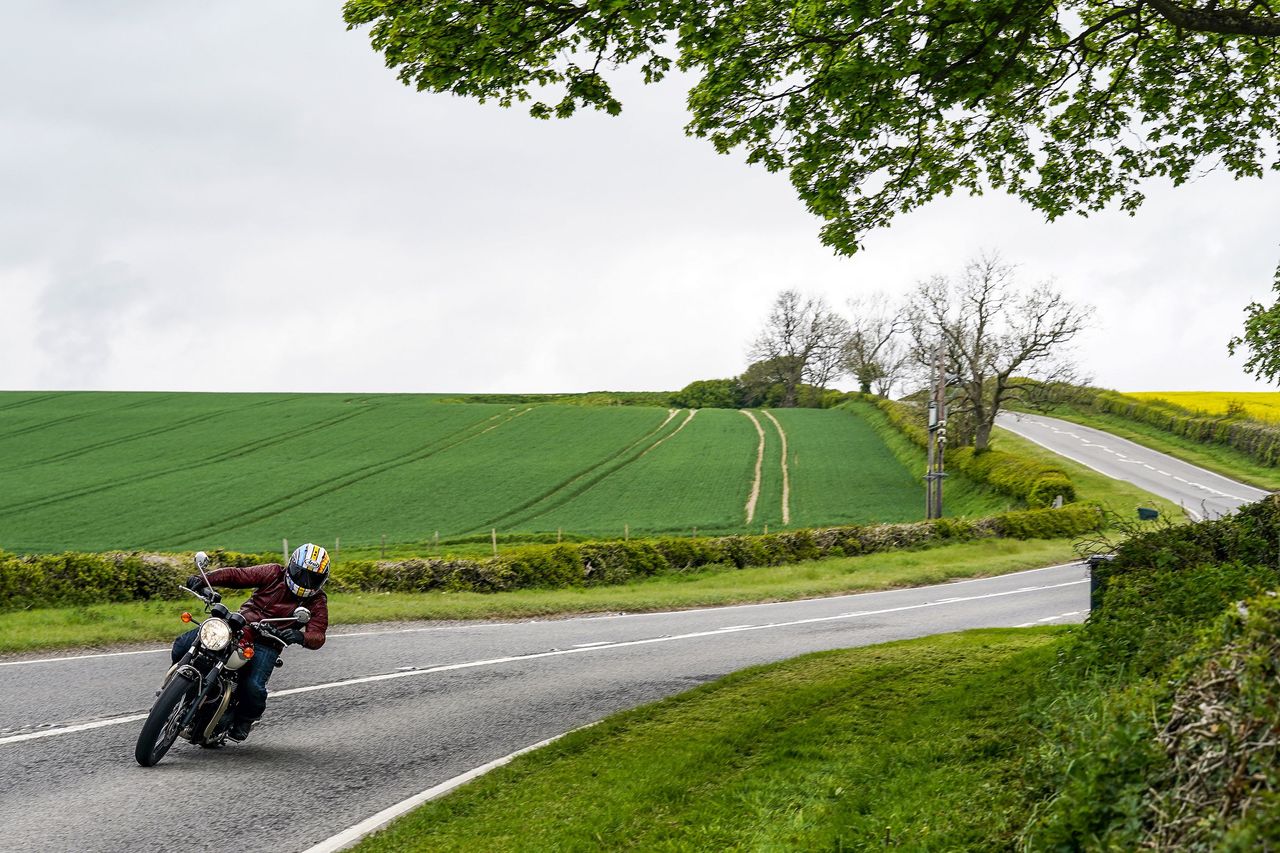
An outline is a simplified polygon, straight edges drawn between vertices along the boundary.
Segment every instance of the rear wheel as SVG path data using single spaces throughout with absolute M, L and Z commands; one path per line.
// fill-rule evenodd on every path
M 194 683 L 185 675 L 175 674 L 154 704 L 140 733 L 135 748 L 135 757 L 139 764 L 145 767 L 153 766 L 161 760 L 178 736 L 181 726 L 181 721 L 190 704 L 194 699 Z

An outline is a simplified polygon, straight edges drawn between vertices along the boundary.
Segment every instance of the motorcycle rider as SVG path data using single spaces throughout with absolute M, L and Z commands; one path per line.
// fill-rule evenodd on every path
M 274 629 L 274 635 L 245 629 L 253 644 L 254 655 L 241 675 L 231 711 L 233 715 L 228 736 L 242 742 L 265 709 L 267 694 L 266 686 L 284 645 L 300 644 L 309 649 L 319 649 L 324 643 L 328 619 L 327 598 L 322 589 L 329 576 L 330 558 L 324 548 L 308 542 L 293 551 L 286 566 L 274 563 L 243 568 L 229 567 L 207 572 L 208 581 L 215 586 L 235 588 L 253 588 L 254 592 L 240 609 L 249 624 L 262 619 L 292 616 L 297 607 L 304 606 L 311 611 L 311 619 L 301 628 Z M 177 664 L 194 642 L 199 629 L 194 629 L 176 638 L 172 650 L 172 661 Z M 205 578 L 194 574 L 185 582 L 188 588 L 202 594 L 206 587 Z

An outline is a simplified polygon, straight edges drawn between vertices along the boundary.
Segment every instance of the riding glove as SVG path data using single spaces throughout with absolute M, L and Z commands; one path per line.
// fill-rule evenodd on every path
M 200 592 L 205 589 L 207 585 L 203 577 L 196 575 L 191 575 L 184 584 L 186 588 L 195 592 Z
M 278 637 L 288 645 L 301 644 L 304 638 L 303 631 L 296 629 L 284 629 L 277 631 Z

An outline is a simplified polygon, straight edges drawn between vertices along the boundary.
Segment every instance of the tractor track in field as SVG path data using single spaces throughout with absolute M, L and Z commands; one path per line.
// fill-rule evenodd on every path
M 673 438 L 678 434 L 691 422 L 698 411 L 697 409 L 690 409 L 688 415 L 683 422 L 678 425 L 676 429 L 653 444 L 640 454 L 640 459 L 646 455 L 654 450 L 665 442 Z
M 79 412 L 50 420 L 43 421 L 0 434 L 0 441 L 5 441 L 28 434 L 41 431 L 68 423 L 99 416 L 103 414 L 127 408 L 133 408 L 136 404 L 131 402 L 101 410 Z M 171 394 L 156 399 L 162 401 L 171 399 L 175 396 Z
M 0 412 L 11 410 L 46 401 L 62 396 L 60 393 L 48 393 L 5 404 L 0 406 Z
M 765 431 L 753 413 L 744 409 L 739 411 L 750 420 L 756 429 L 759 438 L 753 484 L 744 508 L 746 516 L 746 524 L 750 525 L 753 521 L 757 506 L 762 482 L 763 460 L 765 449 Z
M 526 414 L 535 407 L 531 406 L 513 415 L 508 411 L 469 424 L 430 443 L 425 447 L 404 453 L 383 462 L 354 469 L 316 483 L 301 492 L 277 499 L 197 528 L 166 536 L 163 540 L 154 540 L 143 547 L 159 547 L 167 542 L 192 540 L 199 537 L 214 536 L 239 526 L 263 520 L 306 503 L 322 495 L 329 495 L 395 468 L 421 461 L 477 438 Z M 499 418 L 505 418 L 481 430 L 475 429 Z
M 39 465 L 65 461 L 101 450 L 183 429 L 209 419 L 233 413 L 241 413 L 260 406 L 277 405 L 283 400 L 265 400 L 246 405 L 198 414 L 172 423 L 166 426 L 157 427 L 79 447 L 74 449 L 0 469 L 0 473 L 14 472 Z
M 787 437 L 783 427 L 773 414 L 767 410 L 762 410 L 762 414 L 773 423 L 778 433 L 781 444 L 781 472 L 782 476 L 781 507 L 782 520 L 784 525 L 790 525 L 790 508 L 789 504 L 790 492 Z
M 608 477 L 640 458 L 647 450 L 626 458 L 639 446 L 652 439 L 663 431 L 679 413 L 679 409 L 669 410 L 667 417 L 660 425 L 624 447 L 617 452 L 561 481 L 537 496 L 470 530 L 466 534 L 472 534 L 502 525 L 507 528 L 537 518 L 577 497 Z M 588 477 L 580 488 L 566 494 L 563 492 Z M 606 470 L 600 470 L 621 459 L 620 463 Z M 665 439 L 649 444 L 648 450 Z M 553 497 L 558 498 L 550 503 L 545 503 Z
M 353 412 L 347 412 L 300 428 L 296 428 L 210 456 L 198 461 L 171 467 L 157 471 L 145 472 L 100 483 L 0 507 L 0 513 L 23 512 L 95 494 L 221 463 L 334 426 L 363 414 L 369 410 L 361 410 Z

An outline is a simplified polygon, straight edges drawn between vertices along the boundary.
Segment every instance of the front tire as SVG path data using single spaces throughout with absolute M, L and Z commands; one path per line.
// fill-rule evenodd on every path
M 193 697 L 194 683 L 185 675 L 175 674 L 154 704 L 140 733 L 135 748 L 135 757 L 138 763 L 145 767 L 153 766 L 162 759 L 179 734 L 181 721 Z

